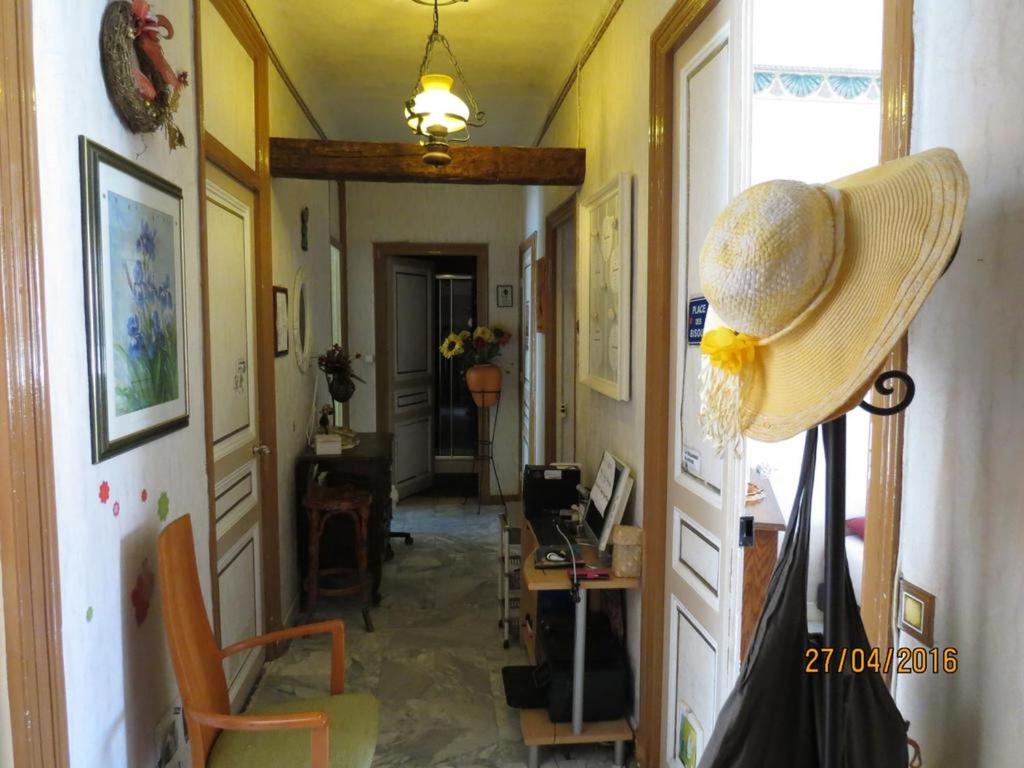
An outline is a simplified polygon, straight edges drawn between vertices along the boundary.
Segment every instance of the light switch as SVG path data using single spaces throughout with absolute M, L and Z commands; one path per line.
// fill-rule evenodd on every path
M 931 647 L 934 643 L 935 596 L 901 577 L 899 593 L 899 628 L 925 645 Z

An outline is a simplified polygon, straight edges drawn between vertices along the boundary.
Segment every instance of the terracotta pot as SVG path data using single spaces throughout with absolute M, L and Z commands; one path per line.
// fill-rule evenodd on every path
M 474 401 L 478 407 L 489 407 L 495 405 L 498 400 L 498 395 L 502 386 L 502 373 L 500 368 L 493 364 L 481 364 L 470 367 L 466 372 L 465 379 Z

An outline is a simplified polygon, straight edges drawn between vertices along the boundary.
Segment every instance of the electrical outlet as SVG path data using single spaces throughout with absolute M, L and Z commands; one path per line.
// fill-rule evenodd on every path
M 186 768 L 187 747 L 183 729 L 180 706 L 173 706 L 161 719 L 155 730 L 155 742 L 157 758 L 156 768 Z

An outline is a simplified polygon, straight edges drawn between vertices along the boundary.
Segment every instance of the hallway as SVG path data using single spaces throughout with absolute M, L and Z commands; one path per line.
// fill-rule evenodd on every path
M 499 545 L 496 507 L 487 507 L 477 517 L 473 500 L 463 507 L 458 501 L 415 498 L 396 508 L 393 529 L 413 532 L 415 544 L 409 549 L 396 540 L 395 558 L 385 565 L 383 603 L 373 611 L 375 633 L 364 632 L 356 601 L 322 598 L 315 620 L 340 617 L 346 621 L 347 691 L 374 692 L 381 704 L 380 738 L 373 766 L 381 768 L 448 766 L 455 768 L 525 768 L 526 751 L 521 738 L 517 714 L 505 705 L 500 669 L 507 664 L 526 664 L 525 653 L 517 647 L 503 650 L 497 623 L 496 584 Z M 329 638 L 321 636 L 294 642 L 284 656 L 268 665 L 251 703 L 263 705 L 293 698 L 324 695 L 329 675 Z M 576 747 L 568 757 L 552 750 L 542 750 L 545 768 L 604 768 L 613 764 L 611 747 Z

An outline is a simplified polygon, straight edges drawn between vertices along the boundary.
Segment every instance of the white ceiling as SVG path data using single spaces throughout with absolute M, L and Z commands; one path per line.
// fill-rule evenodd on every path
M 403 106 L 415 84 L 427 37 L 432 27 L 432 8 L 407 0 L 308 0 L 302 4 L 285 0 L 248 0 L 268 39 L 297 88 L 331 139 L 410 142 L 414 138 L 402 119 Z M 587 39 L 611 5 L 612 0 L 471 0 L 440 8 L 440 30 L 448 39 L 481 108 L 487 113 L 487 126 L 473 130 L 473 143 L 493 145 L 528 145 L 533 142 L 551 105 Z M 441 46 L 435 48 L 434 62 L 449 64 Z M 452 74 L 447 67 L 434 67 Z

